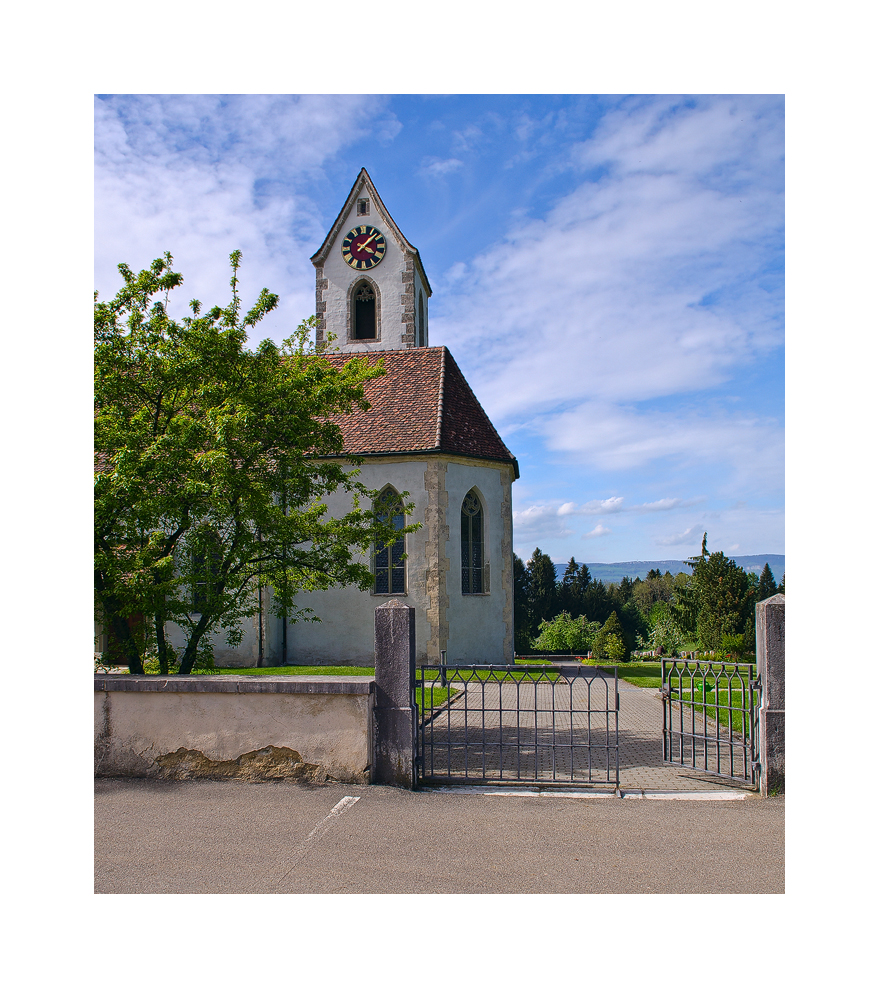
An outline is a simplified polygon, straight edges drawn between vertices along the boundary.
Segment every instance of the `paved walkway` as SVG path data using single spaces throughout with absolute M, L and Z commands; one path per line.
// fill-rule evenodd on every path
M 602 789 L 614 787 L 614 680 L 596 671 L 596 677 L 579 677 L 555 683 L 469 683 L 425 730 L 425 775 L 450 782 L 482 779 L 548 782 L 554 779 Z M 662 748 L 662 703 L 657 689 L 640 688 L 621 680 L 619 686 L 620 705 L 618 727 L 620 786 L 622 792 L 728 791 L 749 788 L 688 767 L 663 765 Z

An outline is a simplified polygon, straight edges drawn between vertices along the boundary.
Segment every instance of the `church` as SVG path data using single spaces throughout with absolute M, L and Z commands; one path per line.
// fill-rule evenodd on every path
M 432 292 L 417 249 L 405 238 L 383 203 L 366 169 L 362 169 L 323 243 L 311 259 L 316 271 L 317 344 L 329 361 L 342 364 L 354 355 L 381 355 L 387 374 L 365 384 L 365 397 L 371 408 L 338 418 L 346 453 L 363 459 L 359 480 L 378 493 L 376 509 L 391 516 L 400 528 L 418 521 L 418 531 L 404 534 L 390 547 L 376 547 L 370 561 L 374 576 L 372 591 L 343 587 L 298 595 L 297 606 L 311 609 L 322 621 L 290 623 L 271 615 L 266 601 L 260 601 L 252 624 L 234 651 L 219 639 L 215 643 L 216 665 L 373 665 L 374 609 L 394 596 L 415 609 L 416 663 L 438 664 L 444 651 L 449 663 L 512 664 L 514 651 L 512 510 L 511 489 L 519 469 L 446 347 L 429 346 L 429 302 Z M 341 492 L 327 500 L 329 512 L 342 515 L 350 507 L 350 495 Z M 403 502 L 413 503 L 412 515 L 403 516 Z

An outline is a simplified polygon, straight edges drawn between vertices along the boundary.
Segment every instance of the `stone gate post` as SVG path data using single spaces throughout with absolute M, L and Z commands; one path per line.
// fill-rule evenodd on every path
M 416 786 L 415 767 L 415 755 L 417 712 L 412 700 L 412 686 L 415 680 L 415 609 L 404 604 L 399 599 L 393 598 L 375 610 L 375 663 L 376 705 L 374 710 L 375 736 L 372 782 L 412 789 Z
M 761 794 L 766 797 L 771 792 L 784 792 L 785 762 L 785 596 L 777 594 L 756 604 L 756 631 L 757 665 L 762 685 L 762 701 L 759 713 L 759 756 L 761 767 Z

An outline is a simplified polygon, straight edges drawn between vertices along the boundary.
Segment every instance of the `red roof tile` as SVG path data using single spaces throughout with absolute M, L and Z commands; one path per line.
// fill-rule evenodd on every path
M 365 397 L 371 409 L 333 417 L 342 430 L 344 441 L 344 452 L 359 455 L 436 451 L 483 459 L 512 462 L 518 477 L 518 464 L 494 428 L 448 350 L 443 347 L 376 352 L 366 355 L 372 364 L 381 357 L 387 374 L 365 383 Z M 331 354 L 326 359 L 341 366 L 356 354 Z

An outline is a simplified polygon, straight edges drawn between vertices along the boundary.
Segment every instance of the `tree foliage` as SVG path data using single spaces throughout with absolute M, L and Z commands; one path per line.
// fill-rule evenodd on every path
M 686 561 L 693 570 L 687 586 L 674 606 L 674 615 L 682 630 L 696 635 L 704 648 L 712 650 L 721 649 L 724 636 L 743 635 L 745 651 L 754 651 L 755 626 L 754 613 L 757 591 L 744 570 L 722 552 L 708 553 L 707 535 L 704 534 L 700 556 Z
M 776 594 L 778 590 L 772 571 L 766 562 L 760 577 L 758 587 L 758 600 L 763 600 Z
M 550 621 L 545 620 L 540 623 L 538 636 L 533 643 L 533 648 L 539 651 L 579 653 L 587 653 L 592 647 L 593 641 L 600 628 L 599 622 L 589 622 L 584 615 L 573 618 L 566 612 L 562 612 Z
M 515 614 L 516 652 L 525 653 L 529 648 L 554 651 L 569 648 L 563 632 L 575 621 L 594 623 L 603 628 L 614 615 L 614 630 L 596 636 L 600 649 L 607 658 L 606 639 L 610 633 L 619 637 L 626 656 L 637 646 L 674 655 L 689 642 L 697 642 L 704 648 L 741 654 L 755 652 L 754 605 L 765 594 L 784 592 L 784 579 L 777 589 L 768 565 L 761 576 L 745 572 L 722 553 L 709 553 L 707 536 L 704 532 L 699 555 L 686 561 L 693 573 L 662 574 L 656 569 L 649 570 L 645 579 L 624 577 L 620 582 L 607 584 L 592 580 L 588 567 L 570 559 L 553 593 L 549 588 L 549 557 L 536 548 L 527 568 L 517 556 L 514 563 L 516 607 Z M 557 610 L 536 616 L 538 600 L 555 602 Z M 544 588 L 539 596 L 529 584 L 532 573 L 540 573 Z M 595 639 L 592 648 L 597 657 Z
M 592 652 L 595 659 L 607 659 L 613 662 L 621 662 L 626 660 L 628 653 L 624 639 L 624 632 L 616 612 L 612 612 L 593 640 Z
M 155 650 L 161 671 L 190 672 L 199 659 L 210 662 L 210 637 L 222 631 L 231 645 L 240 639 L 242 618 L 254 612 L 256 586 L 271 587 L 275 612 L 294 620 L 314 617 L 294 605 L 296 593 L 345 584 L 370 587 L 369 550 L 374 543 L 391 543 L 398 535 L 391 522 L 378 519 L 371 508 L 375 494 L 358 481 L 352 458 L 341 458 L 342 435 L 331 416 L 365 407 L 363 384 L 384 371 L 355 358 L 337 370 L 308 346 L 309 320 L 280 348 L 266 339 L 254 351 L 246 348 L 247 332 L 277 306 L 277 296 L 263 289 L 254 305 L 245 312 L 237 289 L 241 252 L 231 254 L 231 302 L 203 313 L 199 301 L 190 302 L 191 315 L 176 321 L 169 313 L 169 293 L 183 282 L 168 253 L 137 275 L 125 264 L 118 266 L 125 284 L 110 302 L 95 301 L 95 594 L 101 615 L 132 673 L 143 673 L 146 654 Z M 324 498 L 338 489 L 351 494 L 351 510 L 339 518 L 329 518 Z M 176 657 L 165 635 L 169 621 L 182 628 L 187 643 Z

